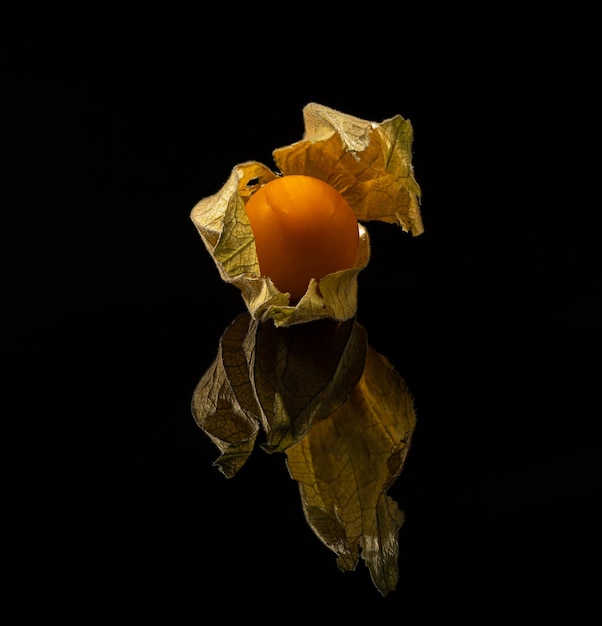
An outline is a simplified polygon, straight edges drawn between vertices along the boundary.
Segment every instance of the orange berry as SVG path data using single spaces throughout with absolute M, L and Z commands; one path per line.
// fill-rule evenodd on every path
M 329 273 L 354 267 L 359 243 L 358 222 L 350 205 L 340 193 L 327 183 L 319 179 L 303 175 L 290 175 L 274 179 L 263 186 L 249 198 L 245 208 L 254 234 L 258 260 L 262 276 L 270 277 L 280 292 L 290 292 L 292 300 L 297 301 L 304 295 L 311 278 L 319 280 Z

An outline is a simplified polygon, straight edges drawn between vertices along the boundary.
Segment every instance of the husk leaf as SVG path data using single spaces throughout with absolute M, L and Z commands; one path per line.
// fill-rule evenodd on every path
M 410 121 L 398 115 L 379 124 L 348 115 L 315 103 L 310 103 L 304 108 L 305 132 L 303 141 L 273 151 L 275 163 L 285 175 L 304 174 L 321 178 L 339 191 L 348 201 L 353 208 L 357 219 L 364 222 L 376 220 L 396 224 L 416 236 L 424 231 L 419 205 L 421 191 L 415 179 L 412 163 L 413 128 Z
M 367 347 L 365 330 L 352 319 L 339 323 L 326 319 L 318 321 L 311 325 L 295 325 L 287 329 L 259 323 L 246 313 L 238 316 L 222 335 L 215 360 L 199 382 L 193 394 L 192 412 L 197 424 L 218 447 L 220 454 L 215 463 L 227 477 L 232 477 L 244 464 L 253 450 L 259 430 L 263 429 L 265 441 L 261 447 L 268 452 L 283 451 L 300 441 L 309 431 L 314 420 L 328 416 L 345 403 L 362 375 Z
M 261 446 L 268 452 L 283 451 L 300 441 L 309 431 L 314 420 L 327 417 L 345 403 L 362 375 L 367 347 L 366 332 L 361 326 L 353 319 L 340 323 L 322 319 L 309 325 L 296 325 L 290 328 L 276 328 L 272 325 L 262 325 L 258 328 L 253 372 L 256 394 L 263 413 L 266 442 Z
M 338 556 L 337 563 L 341 570 L 354 570 L 361 555 L 368 567 L 375 586 L 384 596 L 395 588 L 398 581 L 398 533 L 404 521 L 404 514 L 386 492 L 402 470 L 409 448 L 416 421 L 412 398 L 403 379 L 386 358 L 370 347 L 362 377 L 346 403 L 326 419 L 316 420 L 307 436 L 286 451 L 288 467 L 292 478 L 299 483 L 302 504 L 307 521 L 318 537 Z
M 246 314 L 240 314 L 229 326 L 220 339 L 217 356 L 197 385 L 193 394 L 191 407 L 193 416 L 197 424 L 220 450 L 220 457 L 214 462 L 226 477 L 231 477 L 237 473 L 244 464 L 253 450 L 260 425 L 258 417 L 260 412 L 252 382 L 249 375 L 249 365 L 252 355 L 257 324 Z
M 327 318 L 342 321 L 352 318 L 357 310 L 357 275 L 368 263 L 370 255 L 370 245 L 367 230 L 359 223 L 359 250 L 354 267 L 328 275 L 320 281 L 319 293 L 316 282 L 312 280 L 305 294 L 296 305 L 291 305 L 289 295 L 278 290 L 269 278 L 260 276 L 253 233 L 244 208 L 244 198 L 249 196 L 253 188 L 275 178 L 275 174 L 258 162 L 247 162 L 235 167 L 228 180 L 219 193 L 203 200 L 194 207 L 191 217 L 223 280 L 239 288 L 246 305 L 253 318 L 263 322 L 271 319 L 276 326 L 287 326 Z

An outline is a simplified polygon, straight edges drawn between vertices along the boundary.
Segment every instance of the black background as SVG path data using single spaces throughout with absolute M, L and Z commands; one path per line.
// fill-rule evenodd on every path
M 463 618 L 577 616 L 599 606 L 600 508 L 600 301 L 599 111 L 592 16 L 576 11 L 527 17 L 518 10 L 392 9 L 373 4 L 359 9 L 326 12 L 324 7 L 251 6 L 192 9 L 178 3 L 151 3 L 10 10 L 3 19 L 3 286 L 2 549 L 0 565 L 2 612 L 14 623 L 52 618 L 80 624 L 127 624 L 155 619 L 168 624 L 216 623 L 220 619 L 292 620 L 317 617 L 419 623 L 428 618 Z M 252 159 L 272 166 L 271 150 L 302 138 L 302 107 L 311 100 L 375 122 L 400 114 L 413 121 L 415 174 L 422 189 L 423 236 L 413 238 L 392 225 L 368 224 L 374 252 L 360 279 L 359 317 L 372 344 L 396 365 L 414 394 L 418 423 L 406 469 L 390 491 L 408 517 L 400 533 L 400 584 L 385 599 L 377 593 L 362 561 L 355 572 L 344 574 L 304 521 L 296 484 L 288 476 L 283 457 L 256 450 L 239 474 L 227 481 L 212 464 L 218 452 L 194 423 L 189 408 L 193 388 L 215 357 L 220 335 L 244 306 L 238 290 L 222 282 L 188 216 L 195 203 L 220 189 L 235 164 Z

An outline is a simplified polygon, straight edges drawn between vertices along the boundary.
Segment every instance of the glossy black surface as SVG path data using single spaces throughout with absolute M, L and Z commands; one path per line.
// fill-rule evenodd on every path
M 217 623 L 219 619 L 366 618 L 403 624 L 451 617 L 488 623 L 491 616 L 542 618 L 566 612 L 576 618 L 599 606 L 600 510 L 600 205 L 593 148 L 599 123 L 588 67 L 590 42 L 586 30 L 569 52 L 552 33 L 558 27 L 586 29 L 585 15 L 546 29 L 512 22 L 495 37 L 484 24 L 470 29 L 458 15 L 446 38 L 435 37 L 420 16 L 408 18 L 412 26 L 391 36 L 385 9 L 355 23 L 318 28 L 319 38 L 305 34 L 313 22 L 309 17 L 264 30 L 257 10 L 217 19 L 172 4 L 139 5 L 74 15 L 58 9 L 32 15 L 16 10 L 7 19 L 5 97 L 8 201 L 4 204 L 2 495 L 1 601 L 10 624 L 54 619 L 77 624 L 132 624 L 158 618 L 164 624 Z M 188 216 L 195 202 L 221 188 L 235 163 L 255 159 L 271 166 L 271 150 L 302 138 L 302 107 L 311 100 L 375 122 L 400 113 L 414 123 L 414 172 L 421 187 L 425 233 L 416 239 L 389 225 L 368 224 L 373 246 L 372 262 L 360 276 L 359 317 L 373 346 L 390 359 L 406 379 L 415 397 L 418 424 L 405 471 L 390 491 L 408 517 L 400 533 L 400 584 L 394 593 L 380 598 L 362 562 L 355 573 L 341 574 L 332 555 L 305 524 L 296 485 L 289 477 L 282 456 L 256 451 L 238 476 L 227 481 L 212 464 L 217 451 L 193 421 L 189 406 L 193 388 L 215 356 L 220 335 L 245 305 L 236 290 L 222 282 Z

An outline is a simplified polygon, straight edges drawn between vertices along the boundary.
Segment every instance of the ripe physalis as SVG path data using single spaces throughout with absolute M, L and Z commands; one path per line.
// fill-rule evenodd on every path
M 421 191 L 414 177 L 411 150 L 414 133 L 410 122 L 398 115 L 379 123 L 369 122 L 311 102 L 304 109 L 305 134 L 300 141 L 273 151 L 275 170 L 255 161 L 235 165 L 221 190 L 197 203 L 190 216 L 223 279 L 240 289 L 247 310 L 232 321 L 220 339 L 217 356 L 196 387 L 192 401 L 193 417 L 220 452 L 215 463 L 228 478 L 237 474 L 257 444 L 267 453 L 284 453 L 290 475 L 299 485 L 304 516 L 315 533 L 336 555 L 340 570 L 354 570 L 361 556 L 382 596 L 395 589 L 398 581 L 398 535 L 405 516 L 387 492 L 403 469 L 416 423 L 413 399 L 404 381 L 389 360 L 369 346 L 366 331 L 356 318 L 358 297 L 357 276 L 371 259 L 367 223 L 382 220 L 416 236 L 423 232 L 419 202 Z

